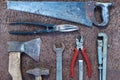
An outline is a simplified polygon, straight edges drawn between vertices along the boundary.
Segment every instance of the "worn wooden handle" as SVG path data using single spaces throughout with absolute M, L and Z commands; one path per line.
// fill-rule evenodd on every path
M 21 53 L 19 52 L 10 52 L 9 55 L 9 69 L 8 69 L 11 76 L 12 76 L 13 80 L 22 80 L 22 77 L 20 67 L 20 57 Z
M 35 80 L 42 80 L 42 77 L 40 76 L 36 77 L 35 76 Z

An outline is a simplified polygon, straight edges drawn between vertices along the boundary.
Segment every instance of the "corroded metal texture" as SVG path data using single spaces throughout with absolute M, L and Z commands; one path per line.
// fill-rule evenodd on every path
M 82 24 L 88 26 L 88 27 L 92 27 L 94 23 L 97 26 L 101 27 L 105 27 L 108 24 L 109 20 L 109 7 L 112 6 L 112 3 L 108 3 L 96 2 L 92 1 L 80 2 L 66 2 L 60 1 L 58 2 L 54 1 L 50 2 L 46 1 L 41 2 L 20 1 L 8 1 L 7 4 L 7 9 L 20 11 L 36 14 L 46 16 L 53 17 L 55 18 L 69 21 Z M 101 16 L 103 20 L 101 23 L 98 23 L 95 18 L 94 12 L 96 7 L 100 7 L 101 9 Z M 87 15 L 87 14 L 91 14 L 92 12 L 92 16 Z M 90 17 L 94 18 L 94 20 L 91 20 Z M 87 6 L 88 8 L 85 7 Z
M 43 76 L 43 79 L 46 80 L 55 80 L 56 70 L 56 56 L 54 53 L 53 48 L 53 44 L 56 43 L 57 43 L 59 47 L 59 43 L 63 42 L 65 45 L 65 50 L 63 54 L 63 80 L 72 80 L 74 79 L 70 78 L 70 66 L 71 58 L 72 58 L 75 46 L 75 38 L 77 33 L 80 35 L 80 34 L 84 36 L 85 43 L 84 46 L 85 47 L 89 57 L 91 61 L 92 67 L 92 76 L 91 80 L 98 80 L 98 74 L 97 55 L 97 34 L 100 32 L 104 32 L 108 35 L 109 39 L 108 42 L 110 45 L 110 47 L 108 49 L 108 53 L 107 76 L 107 80 L 119 80 L 120 78 L 119 73 L 120 75 L 120 44 L 119 46 L 120 40 L 120 0 L 114 0 L 115 4 L 115 7 L 113 7 L 110 13 L 110 17 L 111 16 L 109 24 L 106 29 L 99 29 L 95 27 L 92 28 L 92 29 L 85 27 L 85 26 L 69 22 L 60 20 L 32 14 L 21 12 L 11 10 L 7 10 L 6 7 L 6 0 L 0 0 L 0 80 L 12 80 L 11 77 L 8 72 L 8 62 L 7 41 L 11 41 L 9 40 L 16 41 L 28 41 L 35 38 L 39 38 L 40 37 L 42 41 L 41 48 L 40 62 L 36 62 L 24 54 L 22 56 L 22 62 L 21 64 L 23 80 L 35 80 L 33 75 L 26 74 L 27 69 L 28 70 L 37 67 L 42 68 L 40 67 L 46 68 L 50 70 L 50 75 L 48 76 Z M 8 31 L 15 29 L 13 30 L 29 30 L 35 30 L 36 28 L 29 26 L 21 26 L 23 25 L 15 26 L 11 26 L 7 24 L 10 22 L 15 22 L 17 21 L 21 21 L 21 22 L 25 21 L 30 22 L 41 22 L 46 23 L 65 24 L 70 24 L 74 25 L 79 26 L 80 30 L 77 32 L 65 33 L 60 33 L 56 34 L 56 33 L 38 35 L 26 36 L 20 36 L 10 35 L 9 36 Z M 78 80 L 79 71 L 78 70 L 78 63 L 77 61 L 75 68 L 75 72 L 76 78 L 75 76 L 74 80 Z M 84 80 L 89 80 L 87 76 L 86 64 L 85 66 L 84 64 Z M 78 59 L 82 59 L 82 54 L 81 56 L 80 54 Z M 109 2 L 109 0 L 105 0 L 102 2 Z M 63 0 L 66 1 L 73 1 L 71 0 Z M 79 0 L 72 0 L 75 1 L 81 1 Z M 84 0 L 86 1 L 88 1 L 89 0 Z M 41 0 L 36 0 L 39 1 Z M 49 1 L 51 0 L 47 0 Z M 59 0 L 55 0 L 57 1 Z
M 7 42 L 8 46 L 9 46 L 8 49 L 8 53 L 11 52 L 19 52 L 27 54 L 29 56 L 34 59 L 34 60 L 39 62 L 40 50 L 41 41 L 40 38 L 36 38 L 38 39 L 34 39 L 29 41 L 23 42 L 11 41 Z

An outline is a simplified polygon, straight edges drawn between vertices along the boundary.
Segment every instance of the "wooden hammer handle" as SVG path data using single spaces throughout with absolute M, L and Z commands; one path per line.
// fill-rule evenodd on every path
M 9 55 L 9 70 L 8 68 L 10 75 L 11 75 L 13 80 L 22 80 L 22 77 L 20 67 L 20 57 L 21 53 L 19 52 L 10 52 Z
M 35 76 L 35 80 L 42 80 L 42 77 L 40 76 L 36 77 Z

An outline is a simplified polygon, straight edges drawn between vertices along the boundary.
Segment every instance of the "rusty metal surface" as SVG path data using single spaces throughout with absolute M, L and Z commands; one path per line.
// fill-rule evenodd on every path
M 55 80 L 56 64 L 55 66 L 56 58 L 53 49 L 53 44 L 56 43 L 58 44 L 62 42 L 66 45 L 65 50 L 63 54 L 63 80 L 73 80 L 73 79 L 70 78 L 70 73 L 69 68 L 70 70 L 70 65 L 71 59 L 73 55 L 73 51 L 75 46 L 75 37 L 77 33 L 81 34 L 84 36 L 85 42 L 85 47 L 87 50 L 88 55 L 90 58 L 92 66 L 92 71 L 93 71 L 91 80 L 98 80 L 97 53 L 97 44 L 96 39 L 97 41 L 97 36 L 98 32 L 105 32 L 108 34 L 109 38 L 109 42 L 110 46 L 108 50 L 108 55 L 107 74 L 107 80 L 119 80 L 120 78 L 119 73 L 120 75 L 120 44 L 120 5 L 120 0 L 115 0 L 113 1 L 117 3 L 115 5 L 110 12 L 110 22 L 107 28 L 105 29 L 99 29 L 95 27 L 91 28 L 88 28 L 81 25 L 65 21 L 55 19 L 47 17 L 40 16 L 27 13 L 9 10 L 6 9 L 6 0 L 0 0 L 0 80 L 12 80 L 11 77 L 8 72 L 8 57 L 7 46 L 6 42 L 10 40 L 25 41 L 40 37 L 42 41 L 41 49 L 40 62 L 38 63 L 32 60 L 31 58 L 24 54 L 22 54 L 22 59 L 21 66 L 23 78 L 23 80 L 34 80 L 34 76 L 26 74 L 25 72 L 30 69 L 37 67 L 44 67 L 50 69 L 50 75 L 46 77 L 47 76 L 43 76 L 44 79 L 42 80 Z M 21 30 L 32 30 L 36 29 L 31 26 L 11 26 L 7 24 L 10 22 L 15 22 L 17 21 L 30 21 L 34 22 L 34 21 L 38 22 L 49 23 L 53 23 L 57 24 L 68 23 L 70 24 L 79 26 L 80 30 L 78 32 L 64 33 L 55 33 L 29 36 L 18 36 L 10 35 L 9 36 L 8 31 L 15 29 L 16 30 L 20 29 Z M 75 68 L 76 76 L 74 79 L 75 80 L 78 80 L 78 63 L 77 61 Z M 87 76 L 86 68 L 86 65 L 84 65 L 84 80 L 89 80 Z M 79 59 L 82 59 L 82 56 L 79 55 Z M 66 1 L 73 1 L 71 0 L 63 0 Z M 108 1 L 110 0 L 104 0 L 104 2 Z M 79 0 L 75 0 L 77 1 L 79 1 Z M 88 0 L 84 0 L 86 1 Z

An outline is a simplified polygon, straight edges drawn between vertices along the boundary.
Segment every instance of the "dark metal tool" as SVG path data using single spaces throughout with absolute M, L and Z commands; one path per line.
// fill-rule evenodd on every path
M 87 2 L 54 2 L 56 1 L 50 2 L 46 1 L 38 2 L 32 1 L 34 2 L 26 1 L 8 1 L 7 4 L 7 9 L 9 9 L 21 11 L 37 14 L 48 16 L 56 18 L 65 20 L 74 22 L 82 24 L 92 28 L 93 24 L 100 27 L 103 27 L 107 25 L 109 21 L 109 11 L 108 7 L 112 6 L 114 4 L 112 3 L 104 3 L 91 1 Z M 103 20 L 101 23 L 97 22 L 96 18 L 94 12 L 95 14 L 95 9 L 96 7 L 100 7 L 102 11 L 101 15 Z
M 40 38 L 36 38 L 38 39 L 30 40 L 32 41 L 23 42 L 9 41 L 8 44 L 9 48 L 8 46 L 9 58 L 9 69 L 8 69 L 11 76 L 12 76 L 13 80 L 22 80 L 22 76 L 20 68 L 21 57 L 20 57 L 22 52 L 23 53 L 24 53 L 28 55 L 36 61 L 39 61 L 40 49 L 40 45 L 41 41 Z
M 33 25 L 37 27 L 41 27 L 41 26 L 46 28 L 43 30 L 38 30 L 32 31 L 26 32 L 28 31 L 24 32 L 26 31 L 22 32 L 24 31 L 12 31 L 8 32 L 11 34 L 20 35 L 27 35 L 40 34 L 44 33 L 57 32 L 69 32 L 78 30 L 80 29 L 76 26 L 67 24 L 58 25 L 52 24 L 46 24 L 35 22 L 12 22 L 14 23 L 10 23 L 10 25 Z
M 98 52 L 98 62 L 99 76 L 99 80 L 106 80 L 106 74 L 107 68 L 106 70 L 107 66 L 107 55 L 108 41 L 108 37 L 106 33 L 99 33 L 98 36 L 98 41 L 97 39 L 98 44 L 98 48 L 97 46 Z
M 49 75 L 49 69 L 43 68 L 33 68 L 35 69 L 31 69 L 27 71 L 26 72 L 26 73 L 31 74 L 35 76 L 35 80 L 42 80 L 42 77 L 40 76 L 45 75 Z

